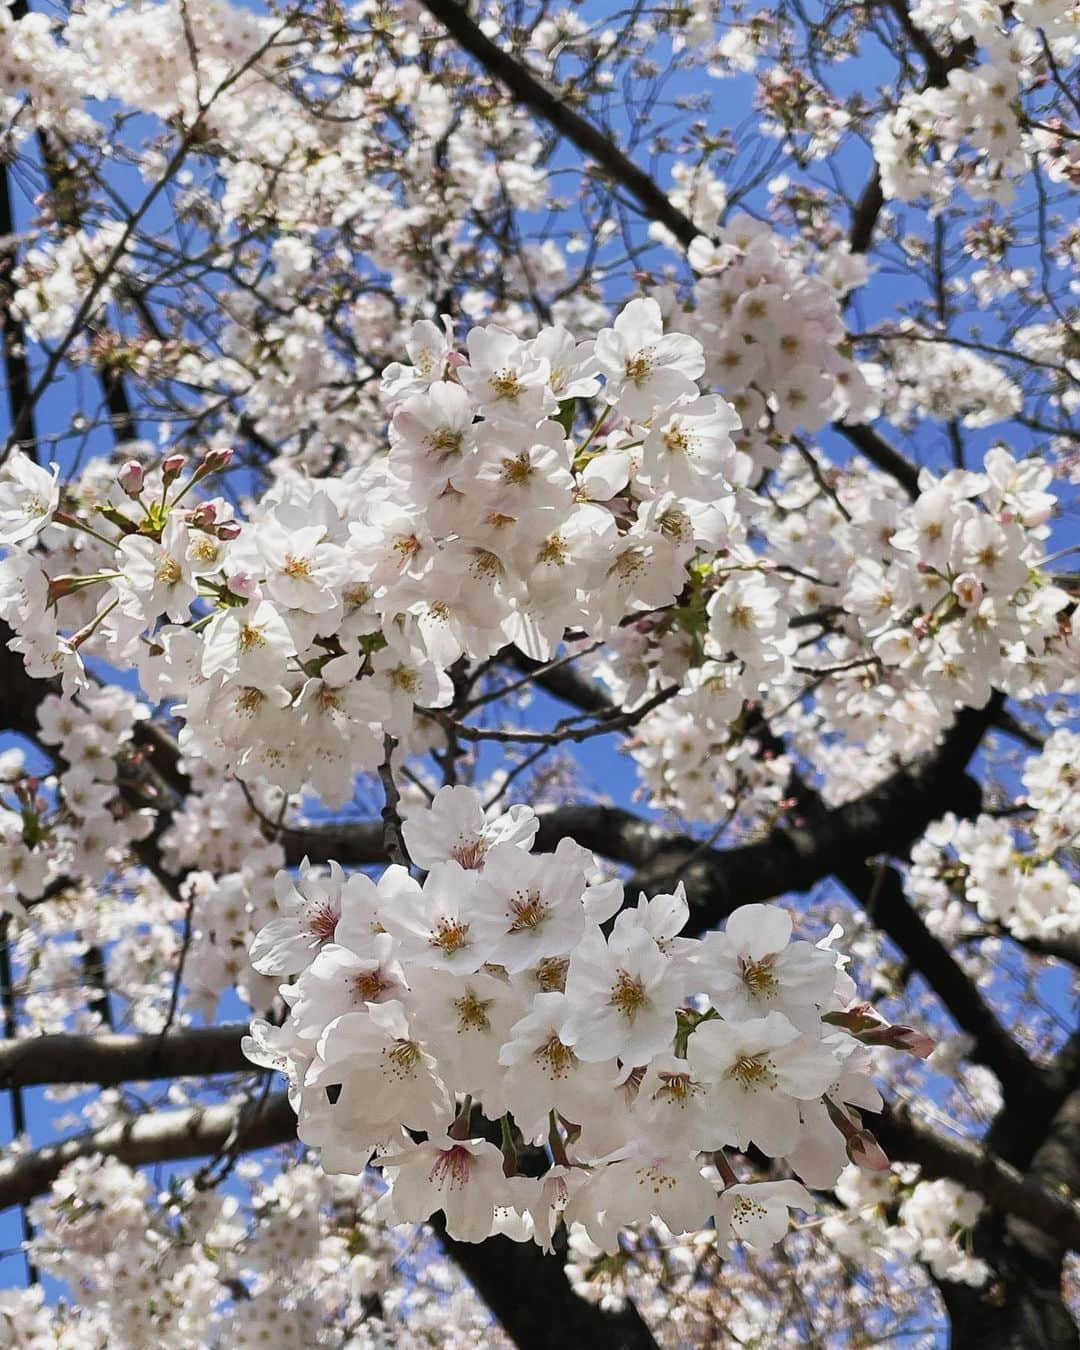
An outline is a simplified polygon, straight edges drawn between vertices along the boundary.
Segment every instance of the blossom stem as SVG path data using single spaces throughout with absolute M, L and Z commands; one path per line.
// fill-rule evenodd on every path
M 555 1163 L 564 1166 L 570 1165 L 565 1149 L 565 1144 L 558 1123 L 557 1113 L 553 1110 L 549 1114 L 549 1126 L 548 1145 Z
M 77 650 L 96 630 L 104 620 L 119 604 L 119 599 L 115 599 L 104 609 L 97 614 L 84 628 L 80 630 L 69 639 L 69 644 L 73 650 Z
M 462 1105 L 448 1133 L 450 1137 L 456 1140 L 461 1140 L 469 1137 L 471 1130 L 471 1121 L 473 1102 L 471 1094 L 466 1094 Z
M 724 1181 L 725 1187 L 738 1184 L 739 1178 L 723 1150 L 717 1150 L 713 1155 L 714 1164 Z
M 515 1176 L 518 1172 L 518 1164 L 517 1149 L 513 1137 L 509 1114 L 505 1112 L 501 1118 L 501 1147 L 503 1155 L 503 1171 L 505 1176 Z
M 95 529 L 82 519 L 67 512 L 57 511 L 53 517 L 54 522 L 71 528 L 80 530 L 102 542 L 112 549 L 116 548 L 117 541 L 110 539 Z

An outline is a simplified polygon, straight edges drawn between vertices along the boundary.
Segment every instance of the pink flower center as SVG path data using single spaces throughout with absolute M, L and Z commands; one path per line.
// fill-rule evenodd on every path
M 323 903 L 311 909 L 308 920 L 308 926 L 313 935 L 323 942 L 333 939 L 340 916 L 339 911 L 328 903 Z
M 429 1181 L 441 1188 L 446 1184 L 450 1190 L 463 1188 L 469 1182 L 473 1157 L 469 1150 L 461 1146 L 456 1146 L 438 1153 L 429 1174 Z

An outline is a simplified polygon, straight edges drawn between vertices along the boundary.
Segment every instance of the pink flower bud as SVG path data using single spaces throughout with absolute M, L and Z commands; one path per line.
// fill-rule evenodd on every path
M 213 502 L 203 502 L 192 511 L 188 519 L 192 526 L 199 529 L 210 530 L 216 522 L 217 509 Z
M 226 521 L 217 527 L 215 532 L 218 539 L 224 541 L 230 541 L 238 537 L 242 533 L 242 528 L 239 522 L 233 521 Z
M 144 468 L 138 461 L 131 459 L 122 466 L 117 475 L 117 479 L 123 491 L 131 498 L 137 498 L 142 490 L 144 478 Z
M 227 584 L 229 590 L 235 595 L 244 599 L 250 599 L 255 595 L 257 588 L 257 581 L 246 572 L 238 572 L 229 577 Z
M 61 575 L 49 579 L 47 601 L 49 605 L 54 605 L 61 599 L 74 593 L 83 587 L 83 579 L 77 575 Z
M 888 1171 L 890 1167 L 889 1159 L 872 1133 L 864 1129 L 858 1131 L 849 1137 L 846 1142 L 847 1155 L 852 1163 L 865 1170 L 879 1171 Z
M 983 598 L 984 594 L 984 588 L 979 578 L 973 572 L 965 572 L 956 577 L 952 585 L 952 591 L 963 608 L 970 609 L 977 607 Z
M 162 462 L 162 471 L 165 484 L 169 485 L 178 477 L 183 470 L 187 462 L 186 456 L 179 454 L 174 454 L 165 458 Z
M 917 637 L 923 638 L 929 635 L 930 629 L 930 623 L 929 618 L 925 615 L 919 615 L 913 620 L 912 627 L 913 631 Z
M 199 481 L 211 474 L 227 467 L 234 457 L 234 450 L 230 448 L 210 449 L 196 467 L 193 477 L 194 481 Z
M 891 1038 L 888 1043 L 897 1049 L 903 1050 L 921 1059 L 927 1059 L 936 1047 L 936 1041 L 928 1034 L 916 1028 L 904 1025 L 894 1025 L 891 1029 Z

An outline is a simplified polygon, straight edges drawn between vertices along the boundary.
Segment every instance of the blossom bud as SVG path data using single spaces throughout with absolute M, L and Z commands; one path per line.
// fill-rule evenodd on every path
M 55 605 L 60 599 L 73 594 L 85 587 L 86 582 L 83 577 L 76 575 L 61 575 L 49 579 L 47 601 L 48 605 Z
M 211 474 L 227 467 L 231 462 L 234 456 L 234 450 L 230 448 L 210 449 L 196 467 L 193 477 L 193 481 L 199 481 Z
M 963 608 L 970 609 L 977 607 L 984 595 L 984 588 L 980 580 L 974 573 L 966 572 L 956 577 L 952 585 L 952 591 Z
M 127 461 L 120 469 L 117 475 L 117 480 L 123 491 L 131 498 L 137 498 L 142 490 L 144 479 L 144 473 L 143 466 L 137 461 L 133 459 Z
M 879 1171 L 888 1171 L 890 1167 L 889 1159 L 872 1133 L 868 1130 L 862 1129 L 851 1135 L 846 1141 L 846 1149 L 849 1160 L 858 1167 L 865 1170 Z
M 255 595 L 257 584 L 254 578 L 245 572 L 237 572 L 228 578 L 227 585 L 230 592 L 243 599 L 250 599 Z
M 927 1059 L 936 1047 L 936 1042 L 930 1035 L 916 1028 L 904 1025 L 894 1025 L 891 1029 L 892 1036 L 888 1043 L 894 1048 L 906 1051 L 921 1059 Z
M 239 537 L 242 531 L 240 523 L 236 521 L 226 521 L 217 527 L 215 532 L 218 539 L 224 541 L 229 541 Z
M 212 530 L 216 521 L 217 509 L 213 502 L 202 502 L 191 513 L 188 519 L 190 524 L 195 528 L 206 530 Z
M 866 1045 L 883 1046 L 913 1054 L 920 1058 L 927 1059 L 936 1047 L 934 1039 L 926 1033 L 907 1025 L 879 1023 L 875 1026 L 859 1028 L 847 1027 Z
M 185 456 L 181 454 L 174 454 L 165 458 L 162 462 L 162 471 L 165 484 L 168 485 L 175 481 L 183 470 L 187 461 Z
M 930 632 L 930 621 L 928 616 L 924 615 L 919 615 L 912 621 L 912 628 L 915 635 L 920 638 L 928 636 Z

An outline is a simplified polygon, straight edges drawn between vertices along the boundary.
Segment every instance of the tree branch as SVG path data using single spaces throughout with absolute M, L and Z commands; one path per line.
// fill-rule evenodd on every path
M 169 1078 L 251 1071 L 251 1065 L 240 1050 L 240 1038 L 248 1032 L 247 1024 L 225 1024 L 213 1027 L 178 1030 L 163 1036 L 156 1034 L 91 1035 L 61 1034 L 25 1037 L 0 1043 L 0 1087 L 87 1083 L 105 1086 Z
M 423 5 L 444 27 L 462 49 L 474 57 L 490 76 L 497 80 L 526 107 L 575 145 L 635 197 L 649 218 L 665 226 L 686 247 L 702 233 L 685 214 L 676 208 L 651 177 L 631 161 L 610 139 L 572 109 L 565 93 L 552 91 L 526 67 L 489 39 L 469 16 L 464 5 L 455 0 L 422 0 Z
M 851 424 L 837 421 L 834 425 L 836 431 L 843 436 L 861 452 L 866 459 L 893 477 L 905 490 L 910 498 L 914 499 L 919 493 L 918 485 L 919 467 L 907 458 L 872 427 L 866 424 Z
M 902 1107 L 893 1107 L 868 1122 L 877 1138 L 892 1160 L 918 1164 L 924 1177 L 950 1179 L 979 1194 L 995 1210 L 1025 1221 L 1073 1250 L 1080 1250 L 1080 1206 L 1070 1193 L 1052 1189 L 1028 1177 L 984 1147 L 966 1140 L 948 1139 L 929 1129 Z
M 1001 1081 L 1006 1095 L 1029 1100 L 1051 1093 L 1050 1079 L 1026 1054 L 1000 1022 L 979 991 L 975 982 L 928 927 L 905 896 L 902 880 L 896 868 L 883 863 L 875 865 L 854 859 L 838 871 L 839 880 L 861 903 L 869 919 L 895 942 L 912 966 L 926 980 L 958 1025 L 975 1038 L 970 1057 L 990 1067 Z
M 296 1140 L 296 1119 L 285 1092 L 270 1095 L 240 1122 L 241 1107 L 229 1105 L 191 1107 L 182 1110 L 140 1115 L 0 1162 L 0 1209 L 24 1203 L 48 1189 L 67 1163 L 101 1152 L 131 1166 L 211 1156 L 222 1149 L 238 1129 L 239 1146 L 248 1151 Z

